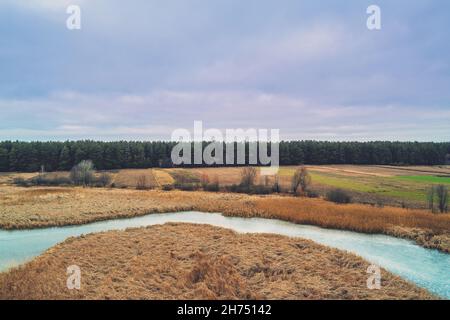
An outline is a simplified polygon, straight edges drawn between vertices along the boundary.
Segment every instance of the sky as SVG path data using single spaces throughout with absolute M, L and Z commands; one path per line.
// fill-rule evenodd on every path
M 408 141 L 450 141 L 450 2 L 446 0 L 327 0 L 323 1 L 289 0 L 71 0 L 0 0 L 0 140 L 150 140 L 169 139 L 174 129 L 183 128 L 193 131 L 194 121 L 202 121 L 205 128 L 232 129 L 242 128 L 279 129 L 281 138 L 344 141 L 393 140 Z M 66 28 L 67 7 L 72 4 L 79 5 L 81 12 L 81 30 L 70 30 Z M 377 4 L 381 10 L 381 30 L 369 30 L 366 25 L 368 5 Z

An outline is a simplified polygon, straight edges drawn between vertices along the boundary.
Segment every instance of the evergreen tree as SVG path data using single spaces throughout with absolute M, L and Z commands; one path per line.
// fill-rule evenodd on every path
M 142 168 L 163 166 L 171 168 L 171 151 L 176 142 L 159 141 L 147 142 L 129 142 L 125 141 L 115 142 L 80 141 L 68 142 L 32 142 L 6 141 L 0 143 L 0 170 L 7 171 L 38 171 L 42 164 L 47 171 L 58 170 L 69 170 L 75 165 L 83 160 L 92 160 L 98 169 Z M 283 141 L 279 143 L 280 165 L 319 164 L 408 165 L 434 165 L 445 164 L 446 157 L 450 152 L 450 142 L 441 143 L 391 142 L 378 141 L 372 142 L 337 142 L 315 141 Z M 249 158 L 249 144 L 246 143 L 246 160 Z M 235 143 L 235 153 L 238 147 Z M 204 147 L 208 144 L 204 142 Z
M 8 151 L 4 148 L 0 148 L 0 172 L 7 172 L 10 170 L 9 165 L 9 160 Z
M 73 162 L 71 156 L 70 149 L 66 144 L 62 149 L 60 154 L 59 157 L 59 167 L 58 165 L 59 170 L 65 171 L 70 170 L 73 166 Z

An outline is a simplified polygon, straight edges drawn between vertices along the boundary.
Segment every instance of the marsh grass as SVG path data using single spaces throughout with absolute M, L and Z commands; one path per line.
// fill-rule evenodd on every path
M 252 234 L 238 234 L 230 230 L 205 225 L 173 224 L 93 234 L 77 238 L 71 238 L 49 250 L 29 263 L 5 273 L 0 273 L 0 299 L 228 299 L 436 299 L 431 294 L 386 271 L 382 271 L 382 290 L 368 290 L 366 284 L 368 263 L 355 255 L 316 244 L 310 241 L 274 235 Z M 74 263 L 82 269 L 81 290 L 67 290 L 66 283 L 67 277 L 66 268 Z
M 22 188 L 1 186 L 0 190 L 2 195 L 0 199 L 0 228 L 11 229 L 80 224 L 101 220 L 139 216 L 152 213 L 187 211 L 221 212 L 230 216 L 276 218 L 297 223 L 316 225 L 321 227 L 341 229 L 367 233 L 383 233 L 412 239 L 423 245 L 446 251 L 450 250 L 450 225 L 450 214 L 435 215 L 425 210 L 414 210 L 385 206 L 381 208 L 368 205 L 356 204 L 339 205 L 320 199 L 289 197 L 291 196 L 268 195 L 260 196 L 254 195 L 198 191 L 192 192 L 151 190 L 141 191 L 126 189 L 46 188 Z

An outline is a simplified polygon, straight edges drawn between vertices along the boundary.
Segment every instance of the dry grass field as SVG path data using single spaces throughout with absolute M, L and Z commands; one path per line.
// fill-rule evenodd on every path
M 66 240 L 25 265 L 0 274 L 0 299 L 286 299 L 423 299 L 434 298 L 424 291 L 383 270 L 382 290 L 368 290 L 365 282 L 367 278 L 367 262 L 353 255 L 304 240 L 272 235 L 237 234 L 229 230 L 203 225 L 170 224 L 161 226 L 95 234 Z M 200 183 L 205 176 L 211 181 L 218 181 L 222 187 L 239 183 L 241 178 L 241 168 L 156 169 L 122 170 L 110 171 L 111 185 L 105 188 L 86 188 L 70 186 L 52 187 L 19 187 L 13 184 L 15 178 L 30 179 L 37 174 L 0 174 L 0 229 L 19 229 L 82 224 L 102 220 L 140 216 L 153 213 L 188 211 L 219 212 L 229 216 L 273 218 L 303 224 L 368 233 L 379 233 L 410 239 L 423 246 L 450 253 L 450 214 L 436 214 L 420 209 L 421 203 L 404 208 L 399 207 L 399 201 L 416 202 L 414 194 L 424 192 L 427 185 L 446 176 L 445 168 L 411 168 L 413 173 L 398 168 L 341 166 L 307 167 L 313 179 L 313 188 L 321 192 L 338 187 L 349 191 L 357 202 L 379 201 L 378 197 L 384 197 L 386 203 L 398 206 L 376 206 L 358 203 L 339 205 L 320 198 L 295 197 L 291 195 L 250 195 L 225 192 L 185 191 L 175 190 L 163 191 L 163 187 L 181 182 Z M 66 289 L 66 267 L 73 264 L 79 265 L 83 271 L 82 291 L 70 291 Z M 296 167 L 282 167 L 279 174 L 279 182 L 287 189 Z M 274 183 L 257 175 L 256 183 Z M 144 181 L 149 190 L 139 190 L 139 181 Z M 67 172 L 50 173 L 55 177 L 69 176 Z
M 145 187 L 150 188 L 159 187 L 158 182 L 154 174 L 154 170 L 150 169 L 123 169 L 125 170 L 120 170 L 116 173 L 112 173 L 112 182 L 115 187 L 121 188 L 125 187 L 136 188 L 139 183 L 143 183 Z
M 409 167 L 377 166 L 337 165 L 329 165 L 325 166 L 307 166 L 312 178 L 311 188 L 323 196 L 331 189 L 339 188 L 347 191 L 352 197 L 354 202 L 369 204 L 415 208 L 422 209 L 426 208 L 426 198 L 427 190 L 431 185 L 440 183 L 450 185 L 450 166 L 413 166 Z M 200 180 L 202 176 L 206 176 L 211 180 L 217 180 L 221 186 L 228 186 L 234 184 L 239 184 L 241 177 L 241 168 L 229 167 L 231 168 L 205 168 L 183 169 L 161 169 L 169 174 L 176 171 L 178 175 L 185 175 L 190 178 L 195 177 Z M 289 190 L 293 174 L 298 167 L 294 166 L 285 166 L 280 168 L 278 177 L 280 184 L 284 190 Z M 272 176 L 266 181 L 264 177 L 257 175 L 256 184 L 273 184 L 275 180 Z
M 0 273 L 0 299 L 436 299 L 432 295 L 383 270 L 380 290 L 368 290 L 366 284 L 368 263 L 356 256 L 316 244 L 310 241 L 273 235 L 237 234 L 232 231 L 211 226 L 184 224 L 167 224 L 161 226 L 93 234 L 77 238 L 71 238 L 56 246 L 32 261 L 7 273 Z M 66 268 L 71 265 L 78 265 L 81 270 L 81 290 L 68 290 Z
M 242 194 L 204 192 L 200 191 L 191 192 L 151 190 L 145 191 L 130 189 L 55 187 L 35 187 L 25 188 L 4 185 L 0 187 L 0 229 L 18 229 L 79 224 L 108 219 L 138 216 L 152 213 L 186 211 L 219 212 L 231 216 L 276 218 L 302 224 L 307 224 L 330 228 L 342 229 L 368 233 L 381 233 L 411 239 L 424 246 L 450 252 L 450 215 L 436 215 L 424 210 L 406 209 L 391 207 L 377 208 L 372 206 L 359 204 L 338 205 L 321 199 L 315 199 L 276 195 L 264 196 L 254 196 Z
M 428 188 L 434 184 L 441 184 L 450 185 L 450 166 L 416 166 L 404 167 L 382 166 L 340 165 L 329 165 L 325 166 L 307 166 L 312 178 L 311 189 L 323 197 L 330 190 L 338 188 L 343 189 L 352 196 L 353 202 L 383 206 L 391 206 L 426 209 L 426 196 Z M 205 177 L 210 181 L 217 181 L 222 188 L 240 183 L 242 167 L 228 167 L 226 168 L 199 168 L 185 169 L 181 168 L 169 169 L 126 169 L 107 172 L 111 177 L 111 185 L 118 188 L 136 188 L 137 184 L 144 179 L 147 188 L 160 188 L 167 185 L 172 185 L 180 181 L 193 182 L 199 182 Z M 284 166 L 279 169 L 278 179 L 282 189 L 286 191 L 290 189 L 292 176 L 298 167 L 294 166 Z M 14 178 L 20 177 L 27 179 L 37 175 L 32 173 L 0 173 L 0 184 L 11 184 Z M 256 183 L 273 185 L 275 177 L 265 178 L 257 174 Z M 65 172 L 48 173 L 49 177 L 68 177 L 69 173 Z

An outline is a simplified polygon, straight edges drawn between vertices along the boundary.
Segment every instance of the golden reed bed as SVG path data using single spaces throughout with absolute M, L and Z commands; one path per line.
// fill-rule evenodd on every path
M 412 210 L 390 207 L 379 208 L 359 204 L 339 205 L 319 199 L 297 198 L 286 196 L 252 196 L 240 194 L 172 191 L 168 192 L 156 190 L 150 191 L 141 191 L 125 189 L 43 188 L 21 188 L 9 186 L 0 186 L 0 228 L 7 229 L 33 228 L 79 224 L 108 219 L 138 216 L 153 213 L 184 211 L 220 212 L 229 216 L 276 218 L 296 223 L 316 225 L 323 227 L 349 230 L 367 233 L 381 233 L 411 239 L 423 246 L 438 249 L 445 252 L 450 252 L 450 215 L 436 215 L 423 210 Z
M 273 235 L 238 234 L 230 230 L 204 225 L 180 224 L 167 224 L 160 226 L 93 234 L 77 238 L 71 238 L 52 248 L 42 255 L 21 267 L 0 274 L 0 299 L 432 299 L 436 298 L 427 292 L 383 270 L 381 274 L 381 288 L 377 290 L 367 289 L 367 262 L 357 256 L 316 244 L 310 241 Z M 81 269 L 81 290 L 71 290 L 67 288 L 67 266 L 76 265 Z

